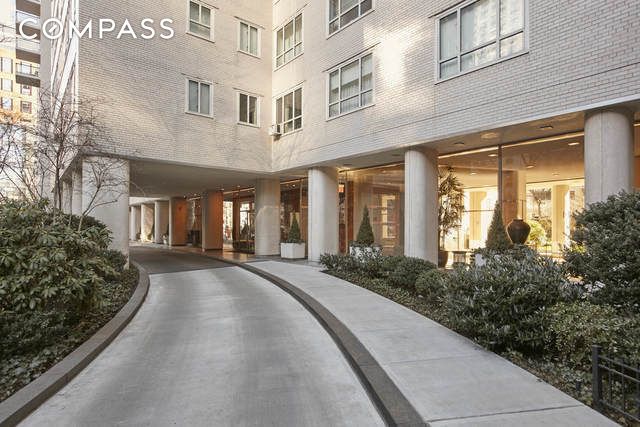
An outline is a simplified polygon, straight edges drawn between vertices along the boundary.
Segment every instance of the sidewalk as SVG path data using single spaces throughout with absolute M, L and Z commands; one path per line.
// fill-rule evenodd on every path
M 372 292 L 323 273 L 319 267 L 274 261 L 253 260 L 250 265 L 287 281 L 307 293 L 330 311 L 360 340 L 426 422 L 433 426 L 508 425 L 535 426 L 543 425 L 562 426 L 608 426 L 617 424 L 520 368 L 433 321 Z

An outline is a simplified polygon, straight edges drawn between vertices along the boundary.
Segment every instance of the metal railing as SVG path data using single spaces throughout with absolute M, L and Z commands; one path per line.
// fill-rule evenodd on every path
M 21 75 L 36 77 L 40 76 L 39 75 L 39 67 L 36 65 L 28 63 L 22 62 L 17 62 L 16 65 L 16 74 Z
M 640 422 L 640 364 L 633 365 L 620 359 L 613 359 L 602 354 L 601 346 L 593 345 L 592 350 L 592 382 L 593 404 L 596 410 L 601 412 L 606 409 L 619 414 L 633 421 Z

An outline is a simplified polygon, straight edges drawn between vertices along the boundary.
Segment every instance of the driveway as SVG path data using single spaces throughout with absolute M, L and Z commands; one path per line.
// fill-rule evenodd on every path
M 383 425 L 374 406 L 345 359 L 331 338 L 310 313 L 290 296 L 269 282 L 244 270 L 196 255 L 140 247 L 132 249 L 132 258 L 147 268 L 150 274 L 150 287 L 147 299 L 132 321 L 105 351 L 74 379 L 23 422 L 25 426 L 145 425 L 270 426 Z

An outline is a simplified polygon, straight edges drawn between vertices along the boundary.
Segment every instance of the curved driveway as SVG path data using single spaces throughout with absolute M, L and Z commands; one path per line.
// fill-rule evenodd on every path
M 305 309 L 290 296 L 272 284 L 244 270 L 195 255 L 145 248 L 132 248 L 132 257 L 148 269 L 151 283 L 147 299 L 133 320 L 104 352 L 66 386 L 24 421 L 23 425 L 62 426 L 109 425 L 270 426 L 383 425 L 381 419 L 355 375 L 329 335 Z

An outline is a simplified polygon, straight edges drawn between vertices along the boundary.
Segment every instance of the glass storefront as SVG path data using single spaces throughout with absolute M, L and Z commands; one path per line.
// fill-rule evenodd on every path
M 298 222 L 302 240 L 307 242 L 308 202 L 308 192 L 307 179 L 300 179 L 281 183 L 281 197 L 280 218 L 281 240 L 284 242 L 288 237 L 291 224 L 294 217 Z
M 223 240 L 226 248 L 230 246 L 237 251 L 250 253 L 254 251 L 255 235 L 255 230 L 254 189 L 244 189 L 224 193 L 223 216 Z

